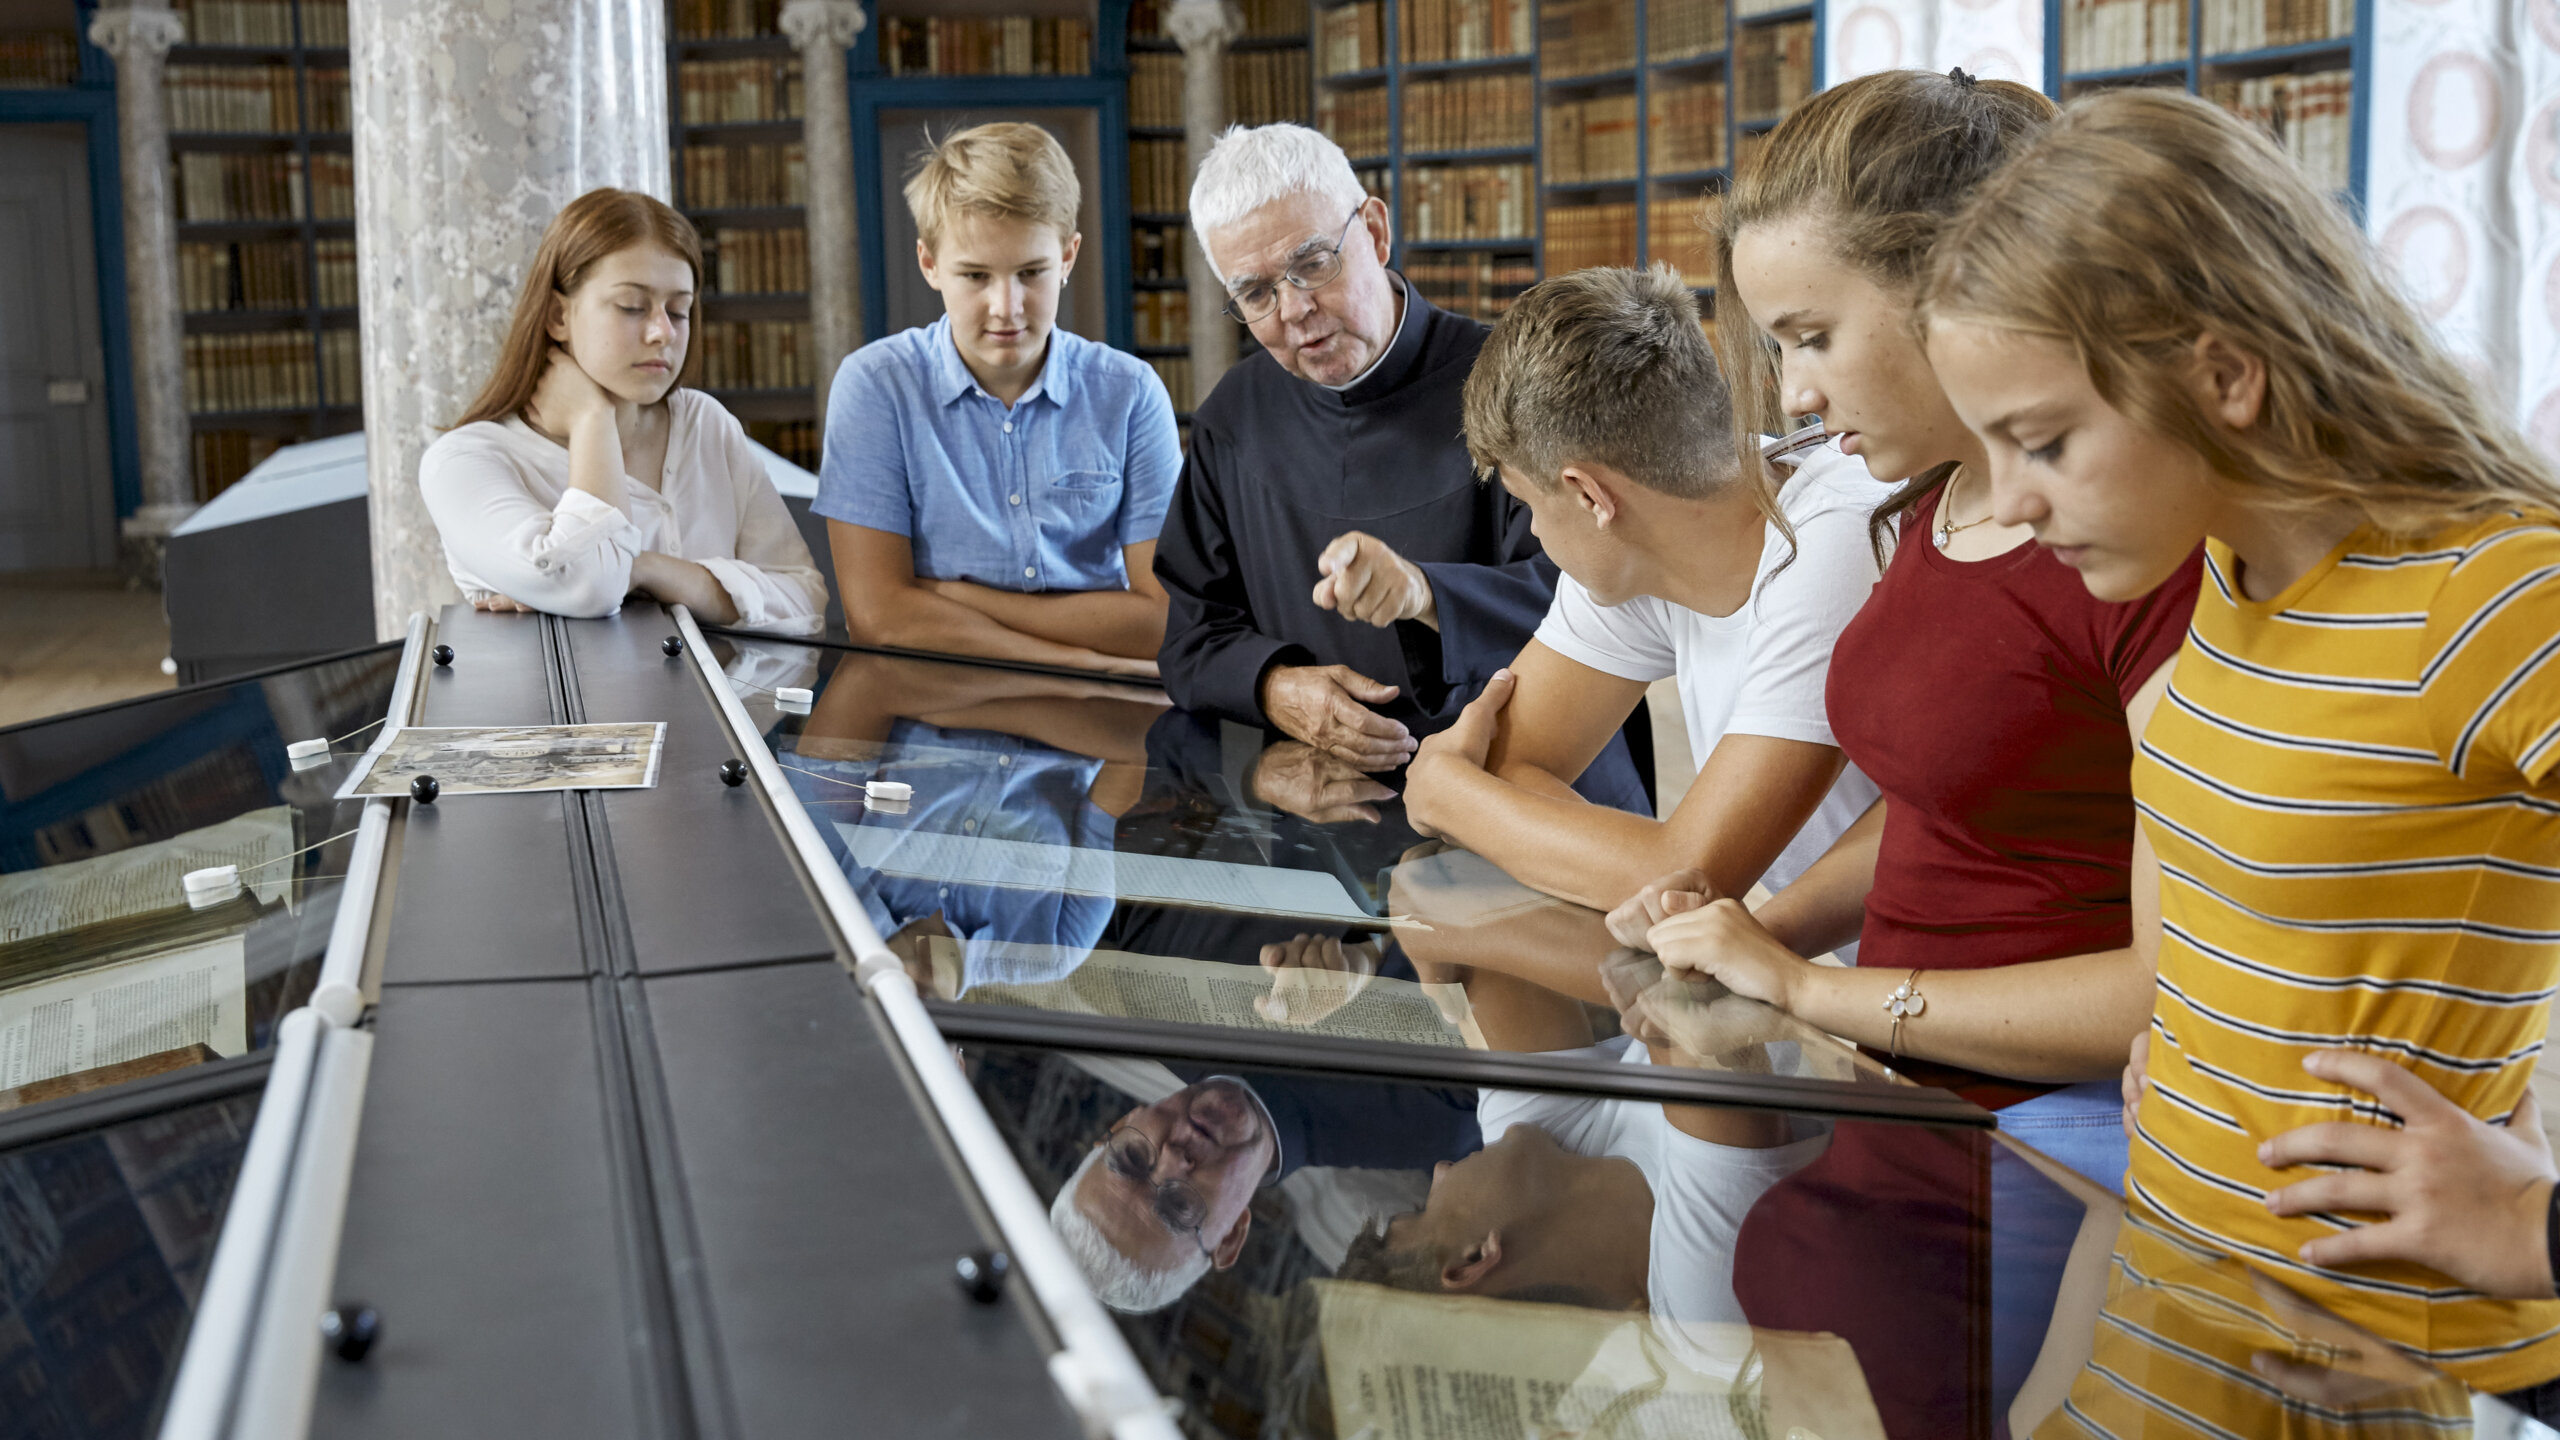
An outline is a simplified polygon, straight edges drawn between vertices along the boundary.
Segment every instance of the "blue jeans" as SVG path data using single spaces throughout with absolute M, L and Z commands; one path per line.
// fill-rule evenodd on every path
M 1991 1164 L 1991 1280 L 1994 1305 L 1992 1347 L 1995 1425 L 2004 1433 L 2008 1408 L 2033 1366 L 2049 1328 L 2063 1268 L 2079 1230 L 2086 1208 L 2008 1147 L 1993 1146 Z M 2128 1158 L 2118 1081 L 2108 1080 L 2071 1085 L 1998 1112 L 2000 1130 L 2084 1177 L 2120 1194 Z

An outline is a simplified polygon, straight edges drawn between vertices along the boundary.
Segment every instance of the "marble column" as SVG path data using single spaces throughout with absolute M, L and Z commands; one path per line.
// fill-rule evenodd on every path
M 1244 28 L 1241 13 L 1232 0 L 1175 0 L 1164 20 L 1164 32 L 1180 46 L 1184 57 L 1184 114 L 1187 176 L 1194 176 L 1228 120 L 1224 65 L 1228 47 Z M 1237 357 L 1234 322 L 1222 313 L 1227 298 L 1206 257 L 1203 239 L 1193 227 L 1187 260 L 1192 406 L 1198 406 Z
M 142 504 L 122 527 L 128 563 L 156 581 L 160 544 L 196 507 L 189 414 L 185 404 L 182 318 L 177 263 L 165 66 L 167 50 L 184 38 L 184 24 L 162 0 L 141 0 L 97 11 L 88 38 L 115 59 L 126 278 Z
M 655 0 L 360 0 L 350 11 L 359 298 L 377 632 L 395 638 L 413 610 L 433 610 L 458 597 L 416 482 L 420 454 L 465 409 L 491 375 L 521 281 L 547 224 L 564 204 L 590 189 L 610 185 L 670 198 L 668 76 L 664 5 Z
M 839 363 L 861 344 L 858 242 L 846 53 L 867 22 L 858 0 L 788 0 L 779 13 L 779 25 L 797 48 L 802 60 L 807 243 L 812 346 L 818 418 L 823 426 L 829 388 Z

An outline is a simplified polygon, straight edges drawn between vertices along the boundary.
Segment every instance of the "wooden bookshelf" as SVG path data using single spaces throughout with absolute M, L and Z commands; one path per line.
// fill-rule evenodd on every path
M 1161 28 L 1171 0 L 1133 0 L 1125 22 L 1129 166 L 1131 194 L 1129 319 L 1133 350 L 1158 371 L 1184 424 L 1197 401 L 1190 363 L 1187 200 L 1190 180 L 1183 129 L 1183 55 Z M 1232 124 L 1314 123 L 1313 53 L 1303 0 L 1239 0 L 1246 27 L 1225 56 L 1225 90 Z M 1239 353 L 1250 353 L 1251 339 L 1240 337 Z
M 698 355 L 695 382 L 737 416 L 753 439 L 810 470 L 818 464 L 823 419 L 816 414 L 809 299 L 800 56 L 778 25 L 781 0 L 669 0 L 667 22 L 672 174 L 677 206 L 693 222 L 704 244 L 705 275 L 691 344 Z
M 1313 0 L 1318 119 L 1387 197 L 1398 220 L 1398 267 L 1436 303 L 1490 321 L 1537 278 L 1588 265 L 1672 262 L 1711 304 L 1712 255 L 1703 226 L 1749 136 L 1772 126 L 1818 86 L 1821 6 L 1726 0 Z
M 2370 112 L 2372 0 L 2046 0 L 2048 90 L 2059 99 L 2126 85 L 2165 86 L 2199 94 L 2267 127 L 2311 176 L 2361 214 L 2367 167 L 2363 117 Z
M 196 499 L 211 499 L 277 447 L 361 428 L 361 374 L 356 327 L 352 143 L 348 123 L 348 62 L 345 0 L 175 0 L 187 37 L 167 56 L 187 400 L 193 433 Z

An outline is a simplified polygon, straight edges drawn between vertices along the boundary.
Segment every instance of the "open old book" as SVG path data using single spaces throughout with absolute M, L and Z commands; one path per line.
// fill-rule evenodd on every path
M 1320 971 L 1280 972 L 1280 984 L 1306 988 L 1294 995 L 1290 1013 L 1322 1015 L 1303 1024 L 1269 1020 L 1256 1002 L 1273 994 L 1276 973 L 1256 966 L 1109 950 L 1074 952 L 1057 947 L 977 942 L 1015 973 L 1063 974 L 1064 978 L 1031 984 L 991 982 L 967 984 L 966 942 L 935 935 L 927 942 L 935 994 L 941 998 L 1048 1010 L 1270 1031 L 1285 1031 L 1446 1048 L 1486 1048 L 1462 986 Z
M 1882 1423 L 1851 1347 L 1835 1335 L 1766 1330 L 1741 1324 L 1658 1320 L 1645 1314 L 1416 1292 L 1351 1282 L 1317 1279 L 1319 1337 L 1338 1440 L 1883 1440 Z

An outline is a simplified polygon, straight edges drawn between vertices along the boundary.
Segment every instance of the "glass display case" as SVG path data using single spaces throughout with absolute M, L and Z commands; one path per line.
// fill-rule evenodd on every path
M 360 826 L 361 804 L 332 797 L 389 712 L 403 649 L 393 645 L 0 730 L 0 1377 L 0 1434 L 115 1438 L 148 1434 L 167 1392 L 267 1083 L 282 1018 L 305 1004 L 319 979 Z M 287 748 L 311 739 L 323 753 L 294 757 Z
M 1183 714 L 1148 684 L 724 634 L 710 641 L 741 733 L 807 822 L 801 860 L 839 875 L 858 976 L 883 998 L 905 978 L 1049 1219 L 1049 1231 L 1190 1437 L 1927 1436 L 2469 1432 L 2475 1416 L 2517 1419 L 1995 1130 L 1987 1111 L 1903 1079 L 1843 1041 L 1612 944 L 1599 914 L 1544 896 L 1411 830 L 1393 799 L 1351 801 L 1326 764 L 1289 739 Z

